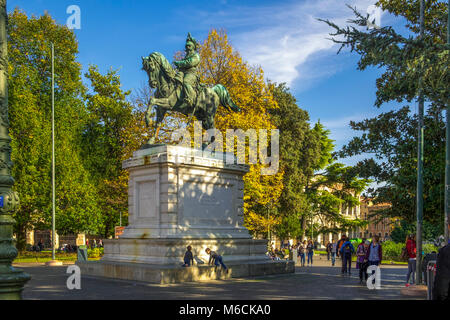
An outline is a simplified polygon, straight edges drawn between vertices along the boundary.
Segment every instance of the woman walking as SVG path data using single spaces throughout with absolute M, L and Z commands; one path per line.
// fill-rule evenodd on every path
M 305 265 L 305 245 L 301 243 L 298 246 L 298 257 L 300 257 L 301 262 L 301 266 L 304 267 Z
M 380 243 L 379 242 L 379 236 L 377 235 L 372 239 L 372 243 L 369 246 L 366 254 L 366 258 L 368 262 L 368 267 L 373 265 L 378 266 L 381 264 L 382 258 L 382 247 Z M 371 282 L 373 283 L 376 281 L 374 280 Z
M 367 273 L 368 262 L 366 258 L 367 251 L 370 244 L 370 241 L 368 241 L 364 238 L 357 248 L 357 259 L 356 268 L 360 270 L 359 271 L 360 284 L 361 284 L 365 283 L 362 281 L 367 281 L 368 276 Z
M 307 262 L 309 267 L 310 263 L 311 263 L 311 267 L 313 265 L 313 261 L 314 247 L 312 240 L 309 240 L 308 243 L 307 248 L 306 246 L 308 258 Z
M 407 237 L 406 245 L 406 249 L 408 254 L 408 270 L 406 278 L 406 287 L 410 287 L 410 278 L 412 278 L 412 284 L 416 283 L 415 282 L 416 264 L 416 246 L 415 235 L 412 234 Z

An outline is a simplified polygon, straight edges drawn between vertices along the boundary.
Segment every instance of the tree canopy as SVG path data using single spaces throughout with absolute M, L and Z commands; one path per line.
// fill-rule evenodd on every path
M 392 204 L 391 208 L 379 212 L 378 214 L 400 217 L 411 223 L 415 215 L 417 152 L 417 116 L 413 114 L 414 110 L 408 104 L 414 101 L 419 91 L 419 78 L 427 104 L 425 119 L 424 186 L 424 220 L 442 225 L 443 219 L 445 151 L 445 128 L 442 111 L 448 103 L 449 91 L 449 73 L 448 69 L 449 49 L 446 43 L 448 8 L 445 2 L 434 0 L 425 2 L 425 37 L 419 37 L 419 1 L 391 0 L 380 0 L 377 5 L 395 15 L 406 19 L 406 27 L 410 34 L 403 35 L 397 32 L 389 26 L 368 30 L 364 28 L 368 19 L 354 9 L 356 19 L 350 21 L 351 26 L 341 27 L 330 21 L 323 21 L 334 29 L 332 36 L 335 42 L 341 44 L 341 49 L 348 48 L 359 55 L 358 70 L 364 70 L 370 66 L 379 67 L 384 72 L 376 81 L 378 90 L 376 96 L 375 107 L 390 101 L 406 103 L 395 110 L 383 113 L 371 119 L 350 123 L 351 128 L 363 134 L 352 139 L 339 153 L 340 157 L 368 154 L 368 158 L 358 163 L 357 167 L 361 176 L 374 178 L 382 186 L 370 192 L 377 202 L 388 202 Z

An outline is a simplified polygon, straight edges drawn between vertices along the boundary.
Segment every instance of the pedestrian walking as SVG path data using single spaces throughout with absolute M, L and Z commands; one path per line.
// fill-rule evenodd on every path
M 372 265 L 377 265 L 381 264 L 382 258 L 382 247 L 380 243 L 379 242 L 379 237 L 377 234 L 372 240 L 372 242 L 369 247 L 366 255 L 370 267 Z
M 222 256 L 218 254 L 214 251 L 212 251 L 208 248 L 205 249 L 205 250 L 208 255 L 210 255 L 208 265 L 212 265 L 210 264 L 214 263 L 216 271 L 219 265 L 226 271 L 224 272 L 228 272 L 228 269 L 224 263 L 223 260 Z
M 342 258 L 342 256 L 340 254 L 340 250 L 343 244 L 346 240 L 346 236 L 345 234 L 343 235 L 342 236 L 340 240 L 338 240 L 337 245 L 337 256 Z
M 380 243 L 379 242 L 379 236 L 375 235 L 372 240 L 372 242 L 369 246 L 366 254 L 366 258 L 368 261 L 368 267 L 372 266 L 373 265 L 378 266 L 381 264 L 382 258 L 382 247 Z M 371 281 L 374 283 L 375 279 Z
M 194 262 L 192 251 L 192 247 L 191 246 L 187 246 L 187 251 L 185 253 L 184 258 L 184 262 L 183 267 L 190 267 Z
M 307 263 L 309 267 L 310 263 L 312 267 L 313 263 L 314 247 L 313 241 L 311 240 L 309 240 L 306 248 L 307 252 L 307 257 L 308 255 Z
M 342 256 L 342 269 L 341 271 L 342 275 L 347 274 L 351 275 L 351 269 L 352 255 L 355 251 L 355 250 L 352 244 L 349 240 L 349 238 L 346 238 L 346 239 L 342 246 L 341 247 L 340 252 Z
M 367 253 L 370 242 L 364 238 L 363 238 L 361 243 L 358 246 L 356 252 L 357 257 L 356 268 L 359 269 L 359 274 L 360 284 L 361 284 L 365 283 L 363 281 L 367 282 L 368 275 L 367 274 L 368 261 L 366 258 Z
M 331 251 L 332 247 L 332 243 L 330 242 L 328 242 L 326 246 L 327 258 L 328 261 L 330 261 Z
M 333 242 L 331 248 L 331 258 L 332 266 L 336 265 L 335 264 L 337 251 L 337 243 Z
M 405 286 L 408 287 L 410 286 L 410 280 L 412 277 L 412 284 L 415 284 L 416 262 L 416 245 L 415 236 L 416 235 L 412 234 L 407 236 L 406 245 L 406 249 L 408 257 L 408 269 L 406 277 L 406 282 Z
M 305 247 L 301 242 L 298 247 L 298 257 L 300 257 L 301 265 L 303 268 L 305 265 Z

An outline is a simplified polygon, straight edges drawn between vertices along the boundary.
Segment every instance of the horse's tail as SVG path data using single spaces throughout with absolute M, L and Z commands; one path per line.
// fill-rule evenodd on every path
M 231 111 L 238 112 L 242 111 L 241 110 L 233 101 L 230 96 L 229 93 L 226 88 L 222 85 L 219 84 L 213 87 L 213 91 L 218 95 L 220 100 L 220 104 L 225 107 Z

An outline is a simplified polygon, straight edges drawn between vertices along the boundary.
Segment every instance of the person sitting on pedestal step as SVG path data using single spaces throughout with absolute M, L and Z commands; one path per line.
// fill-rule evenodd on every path
M 206 248 L 206 253 L 211 256 L 210 257 L 209 260 L 208 265 L 211 265 L 213 262 L 216 267 L 217 268 L 220 264 L 225 271 L 226 272 L 228 272 L 228 268 L 226 266 L 223 262 L 223 260 L 222 256 L 221 256 L 215 252 L 210 250 L 209 248 Z
M 189 266 L 193 265 L 194 259 L 193 260 L 192 248 L 191 246 L 187 246 L 187 250 L 184 257 L 184 262 L 183 267 L 191 267 Z

